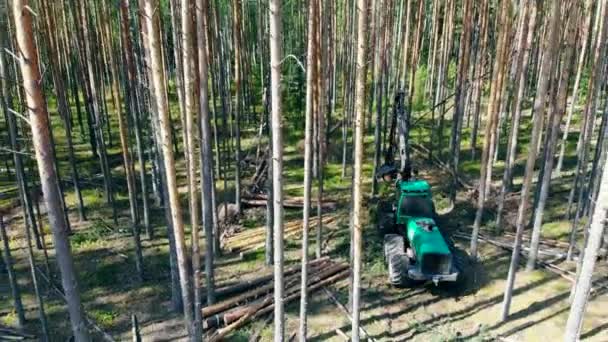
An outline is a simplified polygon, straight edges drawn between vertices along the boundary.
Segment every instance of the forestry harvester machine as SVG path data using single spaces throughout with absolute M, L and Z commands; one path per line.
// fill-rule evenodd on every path
M 387 150 L 385 154 L 385 163 L 376 172 L 376 177 L 387 182 L 393 183 L 395 188 L 394 199 L 379 202 L 377 213 L 377 228 L 384 240 L 384 258 L 388 268 L 388 277 L 391 284 L 398 286 L 413 286 L 430 280 L 436 285 L 442 282 L 454 282 L 458 281 L 459 273 L 454 262 L 454 250 L 451 243 L 444 236 L 437 224 L 435 208 L 432 198 L 430 185 L 426 180 L 416 179 L 417 172 L 412 169 L 409 158 L 409 117 L 403 104 L 405 95 L 399 92 L 395 99 L 395 103 Z M 392 155 L 395 128 L 398 124 L 399 132 L 399 149 L 401 165 L 399 171 L 395 165 Z

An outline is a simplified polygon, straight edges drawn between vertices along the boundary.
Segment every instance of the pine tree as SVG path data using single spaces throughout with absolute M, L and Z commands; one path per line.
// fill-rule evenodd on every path
M 274 273 L 274 341 L 279 342 L 285 341 L 284 312 L 284 306 L 283 302 L 284 290 L 283 261 L 284 257 L 283 218 L 283 180 L 282 176 L 283 168 L 283 125 L 281 99 L 281 84 L 282 42 L 283 35 L 282 30 L 282 0 L 269 0 L 269 13 L 270 65 L 271 109 L 272 115 L 271 119 L 272 129 L 272 173 L 274 209 L 273 217 Z
M 358 20 L 357 29 L 358 33 L 357 38 L 357 47 L 355 95 L 355 109 L 354 122 L 355 130 L 354 135 L 353 196 L 352 200 L 353 204 L 352 211 L 353 218 L 352 222 L 353 230 L 353 236 L 352 240 L 353 246 L 353 283 L 352 330 L 351 335 L 354 342 L 359 342 L 360 314 L 361 298 L 360 294 L 361 280 L 362 256 L 362 222 L 363 216 L 362 210 L 363 194 L 362 190 L 363 174 L 363 159 L 364 149 L 363 138 L 364 132 L 363 121 L 365 106 L 365 89 L 366 71 L 367 41 L 366 37 L 368 17 L 364 14 L 367 8 L 367 0 L 357 0 L 357 14 Z
M 171 145 L 173 137 L 170 122 L 166 85 L 166 79 L 161 52 L 160 39 L 160 30 L 158 16 L 158 11 L 155 10 L 160 3 L 156 0 L 145 0 L 145 16 L 150 54 L 150 63 L 156 108 L 158 112 L 159 125 L 164 167 L 166 171 L 166 179 L 172 223 L 174 232 L 182 297 L 186 327 L 192 338 L 196 338 L 194 331 L 193 304 L 190 289 L 190 276 L 188 272 L 188 264 L 184 234 L 184 227 L 181 204 L 180 205 L 177 185 L 174 152 Z
M 64 215 L 56 170 L 52 150 L 49 126 L 49 118 L 38 65 L 38 53 L 33 33 L 32 14 L 27 0 L 12 0 L 12 8 L 19 54 L 19 60 L 26 97 L 32 134 L 32 140 L 37 162 L 39 174 L 51 228 L 52 230 L 57 262 L 60 272 L 74 338 L 78 342 L 90 340 L 89 335 L 84 319 L 78 285 L 68 235 L 67 223 Z

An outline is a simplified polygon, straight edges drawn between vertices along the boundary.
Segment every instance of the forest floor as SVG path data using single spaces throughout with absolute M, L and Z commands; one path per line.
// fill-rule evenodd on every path
M 364 261 L 362 285 L 362 326 L 377 341 L 484 341 L 488 340 L 519 341 L 560 340 L 562 336 L 569 309 L 568 299 L 571 282 L 555 273 L 542 269 L 526 272 L 521 268 L 517 275 L 510 319 L 502 324 L 499 318 L 511 252 L 481 241 L 478 262 L 467 261 L 464 272 L 466 276 L 462 286 L 436 286 L 429 284 L 410 289 L 396 288 L 388 285 L 382 254 L 382 238 L 375 232 L 373 200 L 365 194 L 369 212 L 364 230 Z M 140 283 L 134 275 L 133 245 L 128 220 L 128 202 L 116 136 L 109 155 L 118 189 L 119 223 L 113 224 L 110 208 L 104 203 L 96 161 L 91 158 L 84 141 L 78 147 L 78 157 L 85 188 L 83 193 L 88 216 L 87 222 L 78 223 L 73 192 L 66 192 L 74 231 L 71 240 L 84 308 L 90 318 L 99 326 L 118 340 L 130 340 L 132 313 L 137 315 L 144 341 L 186 340 L 181 315 L 171 312 L 168 245 L 165 235 L 164 215 L 156 206 L 152 213 L 152 221 L 158 237 L 153 240 L 143 239 L 145 279 Z M 325 200 L 337 201 L 338 209 L 326 213 L 324 252 L 333 258 L 348 261 L 349 237 L 350 170 L 342 177 L 339 139 L 331 146 L 325 174 Z M 336 329 L 350 335 L 350 321 L 322 290 L 311 295 L 309 306 L 309 336 L 311 341 L 343 341 Z M 38 332 L 37 308 L 28 266 L 22 220 L 16 207 L 8 221 L 11 246 L 28 319 L 27 332 Z M 552 193 L 544 215 L 543 238 L 567 241 L 570 224 L 563 217 L 571 179 L 567 169 L 562 182 L 552 183 Z M 271 270 L 264 263 L 263 248 L 243 260 L 235 253 L 222 255 L 216 262 L 216 281 L 220 283 L 254 276 Z M 608 299 L 605 279 L 596 279 L 599 284 L 587 308 L 581 338 L 590 341 L 608 341 L 608 323 L 606 319 Z M 285 182 L 286 196 L 301 196 L 303 179 L 301 137 L 299 129 L 290 130 L 286 137 Z M 246 210 L 238 225 L 242 232 L 227 240 L 225 247 L 255 248 L 263 241 L 265 213 L 260 207 Z M 475 210 L 473 192 L 462 189 L 451 211 L 440 216 L 441 227 L 452 234 L 470 232 Z M 62 341 L 70 336 L 69 322 L 63 301 L 40 279 L 53 341 Z M 440 213 L 445 212 L 450 184 L 448 173 L 419 157 L 416 163 L 422 177 L 432 182 L 435 202 Z M 511 232 L 518 199 L 514 195 L 507 204 L 507 222 L 498 236 L 491 210 L 484 218 L 482 234 L 510 244 L 510 237 L 502 232 Z M 0 276 L 0 325 L 11 326 L 16 323 L 7 277 Z M 229 336 L 230 341 L 247 341 L 253 331 L 262 328 L 261 340 L 270 340 L 273 325 L 266 320 L 253 323 Z M 299 263 L 301 252 L 298 230 L 286 236 L 285 257 L 287 266 Z M 478 177 L 479 162 L 470 160 L 470 150 L 465 150 L 461 159 L 463 176 L 473 180 Z M 293 302 L 286 307 L 288 336 L 297 331 L 299 302 Z M 344 280 L 328 287 L 343 304 L 348 300 L 348 281 Z M 286 221 L 290 227 L 298 227 L 302 215 L 300 210 L 285 210 Z M 59 284 L 48 226 L 45 226 L 54 282 Z M 244 151 L 254 151 L 255 137 L 252 129 L 243 141 Z M 466 254 L 468 241 L 451 234 L 459 250 Z M 0 182 L 0 190 L 11 189 L 13 180 L 4 177 Z M 524 160 L 518 160 L 516 184 L 521 181 Z M 219 193 L 229 200 L 234 188 L 222 189 L 218 181 Z M 372 156 L 373 138 L 370 134 L 366 139 L 367 155 Z M 41 251 L 35 250 L 38 267 L 45 269 Z M 371 158 L 366 159 L 364 175 L 372 175 Z M 185 183 L 185 170 L 181 161 L 178 166 L 180 181 Z M 574 263 L 561 262 L 560 268 L 574 270 Z M 390 194 L 391 188 L 381 183 L 381 195 Z M 608 275 L 608 267 L 603 263 L 597 274 Z M 494 174 L 498 180 L 503 173 L 499 162 Z M 371 187 L 371 178 L 367 178 L 364 185 L 367 195 Z M 65 178 L 68 174 L 65 159 L 60 158 Z M 243 179 L 248 179 L 253 170 L 245 170 Z M 566 166 L 572 168 L 572 156 L 568 156 Z M 183 204 L 188 203 L 183 189 Z M 423 141 L 429 137 L 413 136 Z M 311 245 L 317 244 L 313 233 Z M 59 147 L 58 153 L 66 153 Z

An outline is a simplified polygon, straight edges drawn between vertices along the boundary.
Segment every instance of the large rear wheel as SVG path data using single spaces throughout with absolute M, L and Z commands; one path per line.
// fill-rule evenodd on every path
M 395 234 L 386 234 L 384 237 L 384 258 L 387 263 L 390 261 L 390 257 L 397 254 L 404 254 L 405 251 L 404 246 L 404 240 L 402 236 Z

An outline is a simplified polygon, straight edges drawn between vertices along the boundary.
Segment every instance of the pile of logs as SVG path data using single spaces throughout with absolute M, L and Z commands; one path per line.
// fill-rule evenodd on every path
M 265 246 L 265 227 L 257 227 L 259 228 L 248 229 L 237 233 L 231 236 L 226 236 L 223 240 L 225 248 L 223 249 L 228 253 L 240 253 L 242 258 L 247 254 L 256 252 L 262 250 Z M 288 238 L 296 236 L 302 232 L 302 221 L 298 219 L 288 222 L 284 226 L 284 238 Z M 339 217 L 331 214 L 323 215 L 322 224 L 325 226 L 336 221 Z M 318 223 L 317 219 L 313 219 L 309 226 L 309 230 L 315 229 Z
M 267 205 L 268 198 L 266 194 L 258 193 L 257 194 L 249 193 L 244 196 L 241 201 L 244 205 L 252 207 L 265 206 Z M 283 199 L 283 207 L 287 209 L 300 209 L 304 207 L 304 202 L 303 198 L 297 197 L 291 198 L 287 197 Z M 337 203 L 334 201 L 323 201 L 321 205 L 324 211 L 333 211 L 337 209 Z M 314 209 L 318 205 L 316 200 L 312 200 L 311 205 Z
M 220 302 L 202 308 L 203 327 L 206 331 L 210 341 L 220 341 L 228 334 L 250 322 L 260 320 L 273 311 L 274 307 L 274 284 L 272 275 L 265 275 L 236 284 L 219 290 L 220 293 L 225 299 Z M 332 261 L 327 256 L 310 262 L 308 266 L 308 293 L 319 290 L 326 286 L 348 277 L 350 271 L 348 263 Z M 285 269 L 284 274 L 284 304 L 300 299 L 301 281 L 301 265 L 296 265 Z

